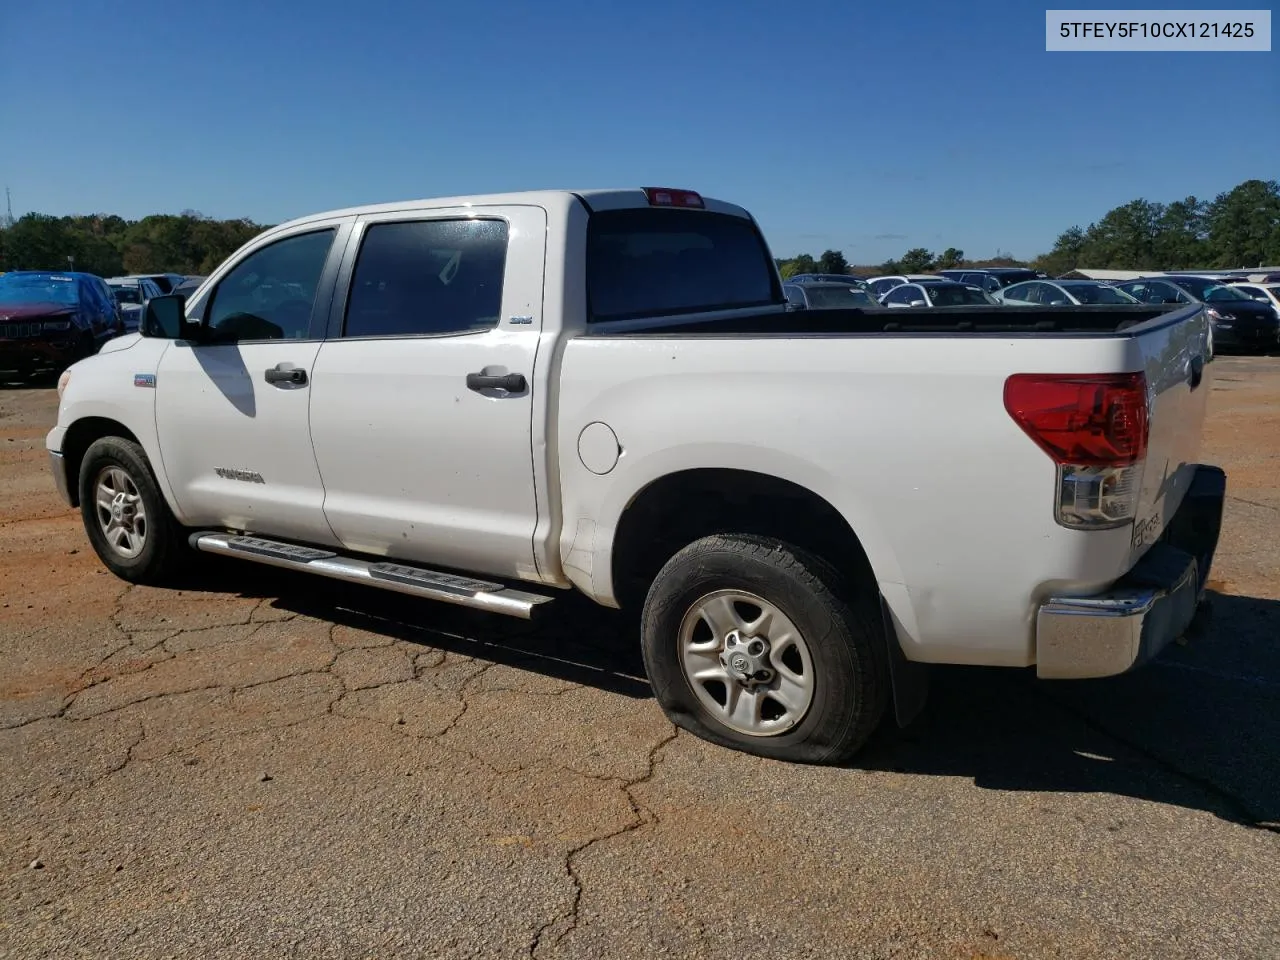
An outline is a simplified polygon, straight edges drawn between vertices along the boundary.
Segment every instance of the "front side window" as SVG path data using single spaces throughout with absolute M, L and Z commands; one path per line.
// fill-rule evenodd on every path
M 781 300 L 771 259 L 759 231 L 748 218 L 703 211 L 644 208 L 595 212 L 588 223 L 587 256 L 587 287 L 591 321 L 619 320 L 768 305 Z
M 353 274 L 344 327 L 345 337 L 388 337 L 444 335 L 476 332 L 493 328 L 500 318 L 509 225 L 503 220 L 459 219 L 378 223 L 367 227 Z
M 256 250 L 233 268 L 214 288 L 206 315 L 208 343 L 286 339 L 306 339 L 309 335 L 317 287 L 336 231 L 332 228 L 287 238 Z

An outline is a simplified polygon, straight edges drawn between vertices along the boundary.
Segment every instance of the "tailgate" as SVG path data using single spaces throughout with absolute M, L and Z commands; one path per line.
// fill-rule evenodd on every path
M 1134 521 L 1129 562 L 1134 563 L 1160 536 L 1185 496 L 1198 462 L 1211 377 L 1212 342 L 1208 319 L 1202 308 L 1196 307 L 1171 322 L 1153 324 L 1153 329 L 1136 334 L 1131 340 L 1134 367 L 1145 372 L 1148 395 L 1149 423 L 1148 445 Z

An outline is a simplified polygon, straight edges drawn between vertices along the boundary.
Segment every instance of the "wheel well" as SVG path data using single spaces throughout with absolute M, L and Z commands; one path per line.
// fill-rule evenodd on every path
M 768 475 L 734 469 L 697 469 L 669 475 L 651 483 L 627 507 L 618 525 L 612 549 L 614 594 L 623 609 L 637 608 L 658 571 L 669 558 L 692 541 L 717 533 L 746 533 L 777 538 L 821 556 L 844 576 L 847 585 L 860 592 L 874 588 L 875 578 L 864 548 L 844 517 L 824 499 L 800 485 Z
M 92 444 L 103 437 L 116 436 L 137 443 L 137 437 L 123 425 L 109 418 L 87 417 L 76 421 L 69 427 L 63 439 L 62 450 L 67 478 L 67 487 L 71 497 L 73 506 L 79 506 L 79 479 L 81 464 L 85 453 Z

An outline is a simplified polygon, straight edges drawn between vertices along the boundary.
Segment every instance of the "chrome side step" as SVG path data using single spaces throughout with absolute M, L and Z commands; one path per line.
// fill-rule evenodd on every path
M 499 583 L 484 581 L 400 563 L 368 561 L 344 556 L 329 550 L 258 537 L 214 532 L 196 532 L 189 537 L 191 546 L 201 551 L 224 555 L 424 598 L 529 620 L 541 606 L 552 601 L 552 597 L 515 590 Z

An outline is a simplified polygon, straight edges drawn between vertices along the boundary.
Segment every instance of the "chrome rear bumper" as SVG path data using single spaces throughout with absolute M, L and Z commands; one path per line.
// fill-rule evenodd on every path
M 1131 570 L 1106 593 L 1089 597 L 1051 597 L 1040 606 L 1036 620 L 1037 676 L 1048 679 L 1077 679 L 1111 676 L 1129 671 L 1157 656 L 1170 642 L 1184 635 L 1194 619 L 1203 594 L 1219 536 L 1225 492 L 1225 473 L 1218 467 L 1199 465 L 1187 494 L 1163 534 Z

